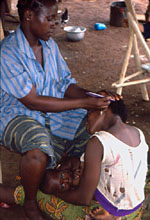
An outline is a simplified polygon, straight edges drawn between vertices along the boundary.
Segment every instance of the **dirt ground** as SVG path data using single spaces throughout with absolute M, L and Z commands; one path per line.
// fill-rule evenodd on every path
M 110 6 L 113 0 L 63 0 L 59 5 L 59 9 L 63 11 L 66 6 L 69 10 L 70 19 L 68 25 L 77 25 L 86 27 L 86 31 L 84 39 L 78 42 L 67 41 L 65 33 L 58 24 L 54 38 L 58 44 L 61 52 L 69 67 L 72 73 L 72 76 L 76 78 L 78 85 L 90 90 L 96 91 L 104 89 L 116 92 L 116 89 L 112 88 L 112 83 L 118 80 L 121 70 L 128 43 L 129 32 L 128 28 L 111 26 L 110 23 Z M 131 86 L 123 88 L 123 96 L 128 108 L 128 123 L 138 127 L 143 130 L 148 144 L 150 147 L 150 102 L 143 101 L 141 95 L 140 86 L 137 85 Z M 9 185 L 15 186 L 20 182 L 17 178 L 19 174 L 19 167 L 20 155 L 13 154 L 1 147 L 1 153 L 3 173 L 3 182 Z M 0 220 L 20 220 L 24 215 L 23 209 L 20 207 L 11 207 L 10 209 L 4 209 L 0 208 Z M 133 0 L 135 10 L 137 14 L 144 14 L 149 0 Z M 130 74 L 136 72 L 134 60 L 131 55 L 130 63 L 128 67 L 127 74 Z M 98 22 L 103 23 L 107 26 L 107 30 L 99 31 L 94 30 L 94 24 Z M 6 29 L 15 29 L 17 25 L 14 20 L 9 18 L 6 24 Z M 142 48 L 139 46 L 141 61 L 142 63 L 146 63 L 147 59 Z M 145 209 L 142 220 L 150 220 L 150 214 Z M 147 84 L 147 86 L 150 96 L 150 84 Z M 150 46 L 150 41 L 146 41 L 147 45 Z

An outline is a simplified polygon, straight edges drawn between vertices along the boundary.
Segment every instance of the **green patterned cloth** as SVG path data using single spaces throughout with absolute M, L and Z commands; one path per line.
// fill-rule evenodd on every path
M 89 206 L 79 206 L 70 204 L 66 202 L 61 199 L 56 197 L 57 196 L 45 194 L 39 190 L 37 194 L 37 202 L 40 209 L 43 212 L 48 216 L 54 219 L 55 220 L 84 220 L 87 214 L 88 216 L 90 211 L 91 210 L 96 207 L 100 207 L 102 208 L 98 202 L 94 201 L 93 200 Z M 25 196 L 23 188 L 23 186 L 18 186 L 15 191 L 14 193 L 14 197 L 17 205 L 18 204 L 23 205 Z M 122 220 L 140 220 L 142 213 L 142 207 L 136 211 L 128 216 L 122 217 Z

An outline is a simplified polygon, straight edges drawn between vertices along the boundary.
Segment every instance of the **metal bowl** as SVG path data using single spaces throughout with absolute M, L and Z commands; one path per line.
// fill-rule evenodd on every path
M 65 33 L 66 31 L 66 35 L 69 40 L 75 41 L 79 41 L 83 39 L 85 34 L 86 29 L 85 27 L 77 26 L 67 26 L 65 27 L 64 28 Z

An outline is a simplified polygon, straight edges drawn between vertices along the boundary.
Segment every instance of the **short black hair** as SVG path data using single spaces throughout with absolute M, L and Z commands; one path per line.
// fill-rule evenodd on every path
M 18 0 L 17 9 L 18 7 L 18 12 L 20 19 L 21 22 L 23 19 L 24 14 L 25 10 L 29 9 L 33 11 L 38 14 L 41 10 L 41 8 L 42 8 L 47 4 L 45 3 L 51 2 L 49 3 L 56 4 L 57 2 L 57 0 Z
M 111 101 L 110 105 L 109 106 L 109 107 L 111 110 L 113 114 L 119 115 L 123 122 L 125 123 L 127 119 L 127 109 L 125 104 L 123 100 L 124 99 L 119 99 L 121 100 L 116 101 L 118 100 L 114 101 Z

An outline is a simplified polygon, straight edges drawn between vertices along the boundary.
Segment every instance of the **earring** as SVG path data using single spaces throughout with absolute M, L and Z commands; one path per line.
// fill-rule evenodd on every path
M 100 111 L 100 115 L 104 114 L 103 113 L 103 111 Z

